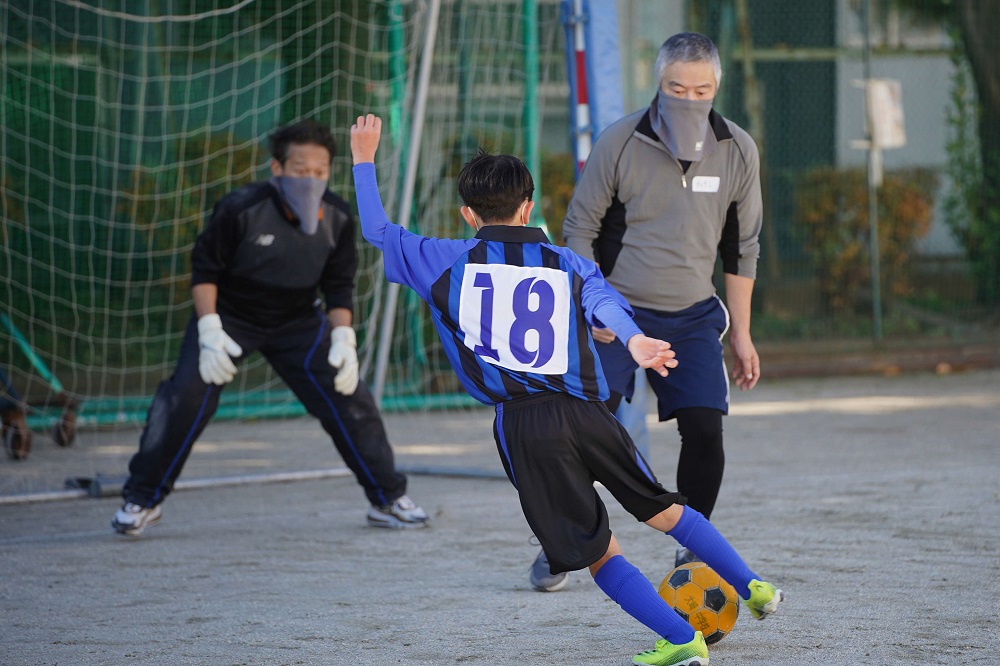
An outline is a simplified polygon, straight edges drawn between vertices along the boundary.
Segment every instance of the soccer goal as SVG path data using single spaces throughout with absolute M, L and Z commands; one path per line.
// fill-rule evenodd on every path
M 379 157 L 384 200 L 391 217 L 429 235 L 463 235 L 454 180 L 462 164 L 479 146 L 522 155 L 537 174 L 539 116 L 546 86 L 565 86 L 559 2 L 536 0 L 231 0 L 167 0 L 140 2 L 84 0 L 11 0 L 0 4 L 0 207 L 0 306 L 47 372 L 32 364 L 9 330 L 0 328 L 0 362 L 27 401 L 42 405 L 59 389 L 80 401 L 79 423 L 94 424 L 141 421 L 157 383 L 172 371 L 184 325 L 191 313 L 188 255 L 216 200 L 231 189 L 267 175 L 266 136 L 278 125 L 309 116 L 330 124 L 340 145 L 330 187 L 352 201 L 347 129 L 359 113 L 372 111 L 387 119 L 387 136 Z M 467 404 L 432 332 L 426 307 L 405 290 L 390 298 L 377 253 L 362 242 L 355 317 L 367 379 L 382 365 L 383 406 L 390 409 Z M 220 417 L 295 415 L 302 410 L 259 356 L 244 364 L 220 408 Z

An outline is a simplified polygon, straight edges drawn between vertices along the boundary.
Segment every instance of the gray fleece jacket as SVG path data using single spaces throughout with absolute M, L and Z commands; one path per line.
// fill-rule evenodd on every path
M 759 239 L 763 216 L 757 147 L 749 134 L 714 111 L 710 111 L 710 135 L 703 158 L 687 167 L 673 156 L 652 130 L 648 107 L 613 123 L 599 136 L 581 174 L 564 220 L 563 235 L 570 249 L 599 263 L 610 284 L 620 291 L 632 305 L 661 311 L 676 312 L 711 297 L 715 292 L 712 279 L 716 257 L 721 255 L 723 272 L 755 279 L 760 246 Z

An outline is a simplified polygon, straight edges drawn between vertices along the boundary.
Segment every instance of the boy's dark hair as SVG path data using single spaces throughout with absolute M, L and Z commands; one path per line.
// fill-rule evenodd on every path
M 336 145 L 329 128 L 325 125 L 317 121 L 306 119 L 277 129 L 269 136 L 270 148 L 272 157 L 283 165 L 288 155 L 288 147 L 293 144 L 300 145 L 309 144 L 318 145 L 326 148 L 330 154 L 331 164 L 336 150 Z
M 473 209 L 482 220 L 483 224 L 489 224 L 495 221 L 506 221 L 513 217 L 524 201 L 532 198 L 534 188 L 532 176 L 524 163 L 513 155 L 492 155 L 480 148 L 476 156 L 464 165 L 458 177 L 458 192 L 465 205 Z

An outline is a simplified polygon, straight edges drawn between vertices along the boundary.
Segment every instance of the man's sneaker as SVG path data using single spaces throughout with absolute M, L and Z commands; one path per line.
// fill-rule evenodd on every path
M 776 612 L 780 602 L 784 600 L 784 595 L 783 591 L 766 582 L 753 579 L 748 585 L 751 594 L 749 599 L 743 601 L 754 619 L 762 620 Z
M 139 536 L 145 528 L 159 522 L 162 516 L 162 512 L 159 505 L 152 508 L 146 508 L 128 501 L 116 513 L 111 524 L 115 531 L 125 536 Z
M 536 590 L 546 592 L 554 592 L 562 589 L 568 584 L 569 572 L 563 572 L 556 574 L 550 573 L 549 562 L 543 548 L 534 561 L 530 569 L 529 576 L 529 582 Z
M 664 639 L 656 641 L 653 649 L 642 652 L 634 656 L 632 664 L 643 666 L 707 666 L 709 663 L 708 648 L 701 631 L 696 631 L 693 640 L 681 645 L 675 645 Z
M 685 547 L 680 547 L 676 550 L 675 557 L 675 567 L 678 567 L 684 564 L 695 562 L 702 562 L 701 558 Z
M 377 527 L 396 528 L 420 528 L 428 525 L 429 518 L 426 512 L 418 506 L 407 496 L 403 495 L 387 506 L 370 506 L 367 515 L 367 521 L 369 525 Z

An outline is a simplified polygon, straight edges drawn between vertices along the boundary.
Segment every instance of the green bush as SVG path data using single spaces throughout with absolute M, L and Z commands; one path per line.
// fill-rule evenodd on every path
M 562 245 L 562 227 L 568 205 L 573 193 L 575 185 L 575 166 L 574 157 L 567 153 L 543 153 L 541 160 L 541 190 L 542 198 L 539 204 L 553 241 Z
M 870 235 L 868 190 L 865 170 L 860 168 L 844 170 L 825 167 L 807 171 L 796 184 L 794 228 L 812 262 L 817 275 L 822 307 L 833 314 L 861 314 L 870 306 L 871 284 Z M 887 305 L 894 299 L 908 295 L 913 291 L 909 270 L 915 242 L 929 232 L 934 204 L 934 196 L 939 184 L 938 174 L 930 169 L 915 168 L 886 173 L 882 187 L 877 190 L 878 236 L 880 258 L 881 292 Z

